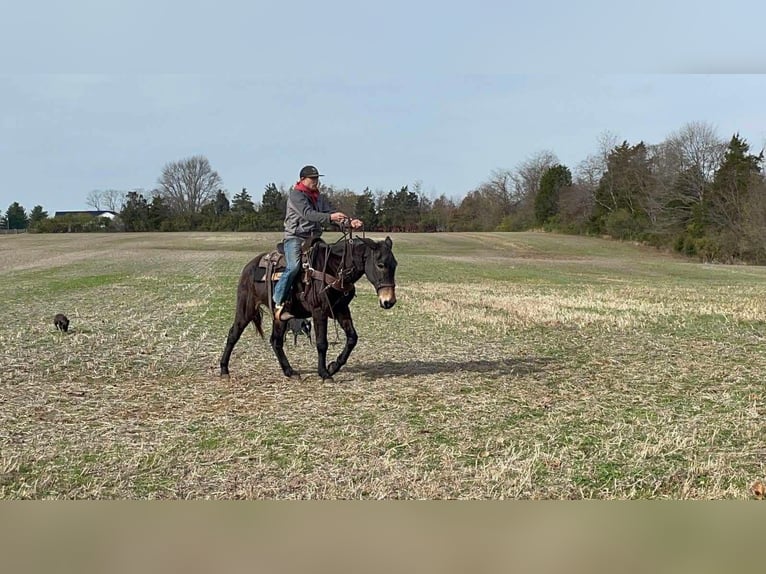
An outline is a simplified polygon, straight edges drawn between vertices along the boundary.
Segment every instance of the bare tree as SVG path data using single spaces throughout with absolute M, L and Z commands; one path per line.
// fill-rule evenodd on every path
M 101 206 L 103 194 L 103 191 L 99 190 L 91 190 L 86 197 L 86 204 L 96 210 L 101 210 Z
M 435 231 L 447 231 L 449 228 L 449 224 L 457 208 L 456 201 L 442 194 L 432 202 L 431 216 L 435 226 Z
M 504 169 L 502 170 L 495 170 L 491 172 L 490 177 L 481 187 L 492 194 L 499 198 L 502 202 L 508 206 L 514 206 L 519 202 L 519 198 L 516 194 L 516 190 L 513 177 L 513 172 L 509 170 Z
M 711 125 L 699 122 L 692 122 L 685 125 L 657 146 L 652 146 L 651 151 L 654 176 L 654 198 L 658 212 L 657 225 L 658 231 L 670 231 L 682 229 L 690 219 L 696 206 L 702 204 L 713 182 L 715 173 L 722 163 L 727 145 L 725 141 L 719 137 Z
M 562 189 L 559 197 L 558 206 L 562 225 L 566 228 L 581 232 L 585 230 L 588 222 L 592 215 L 594 203 L 594 188 L 588 186 L 582 183 L 573 183 L 572 185 Z
M 519 203 L 526 203 L 533 204 L 539 188 L 539 184 L 543 174 L 550 168 L 560 163 L 556 155 L 552 151 L 545 150 L 535 154 L 517 166 L 512 176 L 514 187 L 514 196 L 518 199 Z
M 158 181 L 159 185 L 158 192 L 175 214 L 190 215 L 199 213 L 204 205 L 213 200 L 218 189 L 222 189 L 222 181 L 217 172 L 212 169 L 208 160 L 203 156 L 194 156 L 180 161 L 166 164 Z
M 490 173 L 489 179 L 467 194 L 455 212 L 456 217 L 455 222 L 456 229 L 489 231 L 497 229 L 504 218 L 513 212 L 519 202 L 515 194 L 515 188 L 513 180 L 513 173 L 509 170 L 496 170 Z
M 595 189 L 598 185 L 603 175 L 608 170 L 608 159 L 611 152 L 618 144 L 618 137 L 609 131 L 605 131 L 599 136 L 598 141 L 599 146 L 598 151 L 594 154 L 589 156 L 576 167 L 574 173 L 574 183 L 582 185 L 587 188 Z
M 671 135 L 666 141 L 677 158 L 681 171 L 695 174 L 698 179 L 692 182 L 698 189 L 700 193 L 704 193 L 704 187 L 712 182 L 716 171 L 720 166 L 726 152 L 727 142 L 719 137 L 712 125 L 701 122 L 692 122 L 685 125 L 679 130 Z
M 351 190 L 347 188 L 337 189 L 332 186 L 321 186 L 321 192 L 334 208 L 348 214 L 354 214 L 357 200 L 356 194 Z M 284 197 L 288 196 L 290 192 L 285 192 Z
M 662 150 L 657 154 L 662 160 L 659 175 L 672 182 L 671 186 L 697 202 L 702 202 L 708 187 L 712 184 L 716 170 L 719 168 L 726 152 L 727 142 L 720 138 L 710 124 L 699 122 L 691 122 L 672 134 L 659 146 Z
M 127 192 L 114 189 L 108 189 L 106 190 L 93 190 L 89 192 L 86 198 L 86 205 L 90 206 L 97 211 L 106 210 L 117 213 L 121 211 L 126 200 Z M 135 190 L 142 193 L 144 190 Z
M 102 201 L 103 209 L 115 212 L 116 213 L 120 211 L 125 201 L 126 196 L 126 192 L 109 188 L 102 193 Z
M 513 172 L 501 172 L 503 176 L 509 175 L 510 181 L 504 181 L 505 185 L 512 183 L 512 188 L 508 188 L 508 192 L 512 213 L 510 217 L 515 223 L 510 223 L 510 228 L 515 229 L 527 228 L 534 224 L 534 202 L 538 192 L 541 178 L 548 169 L 560 163 L 557 157 L 552 151 L 544 150 L 533 155 L 519 164 Z

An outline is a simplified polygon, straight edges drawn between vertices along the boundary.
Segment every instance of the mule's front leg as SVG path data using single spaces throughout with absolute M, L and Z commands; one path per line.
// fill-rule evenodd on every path
M 272 331 L 270 341 L 272 348 L 286 377 L 291 377 L 299 375 L 292 369 L 284 351 L 284 337 L 286 329 L 286 322 L 280 321 L 273 321 L 272 326 Z
M 319 376 L 324 380 L 332 380 L 331 373 L 327 370 L 326 360 L 328 347 L 327 332 L 328 319 L 317 314 L 314 317 L 314 325 L 316 345 L 318 357 L 318 364 L 317 368 Z
M 334 362 L 330 363 L 328 370 L 331 375 L 336 374 L 347 361 L 358 340 L 357 334 L 355 330 L 350 312 L 347 308 L 336 312 L 336 317 L 346 336 L 346 341 L 343 349 Z

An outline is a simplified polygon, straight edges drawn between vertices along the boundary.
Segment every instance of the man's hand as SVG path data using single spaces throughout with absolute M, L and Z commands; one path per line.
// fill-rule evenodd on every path
M 354 229 L 358 229 L 363 227 L 363 222 L 358 219 L 352 219 L 348 217 L 345 213 L 341 212 L 333 212 L 330 216 L 332 222 L 340 224 L 349 224 Z
M 345 213 L 341 212 L 333 212 L 330 216 L 331 221 L 335 223 L 343 223 L 346 219 L 347 221 L 348 217 Z

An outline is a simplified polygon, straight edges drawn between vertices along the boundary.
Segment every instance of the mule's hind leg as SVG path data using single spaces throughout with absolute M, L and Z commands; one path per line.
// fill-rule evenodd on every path
M 259 335 L 263 338 L 262 319 L 260 306 L 268 303 L 268 296 L 266 292 L 266 284 L 256 280 L 260 263 L 266 254 L 262 253 L 254 258 L 243 268 L 238 281 L 235 309 L 235 319 L 229 331 L 225 347 L 220 360 L 220 373 L 223 378 L 229 375 L 229 362 L 234 347 L 248 324 L 252 321 Z
M 270 341 L 273 350 L 286 377 L 300 377 L 298 373 L 294 371 L 289 362 L 284 351 L 284 344 L 285 334 L 287 329 L 285 321 L 272 321 L 272 331 Z
M 228 367 L 231 355 L 234 347 L 237 343 L 248 324 L 252 321 L 259 335 L 263 338 L 262 321 L 262 317 L 257 300 L 255 300 L 253 293 L 243 292 L 240 288 L 235 315 L 235 319 L 229 331 L 226 344 L 220 361 L 221 377 L 228 377 L 229 373 Z
M 229 377 L 229 362 L 234 347 L 240 338 L 244 330 L 251 319 L 250 317 L 243 317 L 237 316 L 228 333 L 226 344 L 220 360 L 220 375 L 223 377 Z

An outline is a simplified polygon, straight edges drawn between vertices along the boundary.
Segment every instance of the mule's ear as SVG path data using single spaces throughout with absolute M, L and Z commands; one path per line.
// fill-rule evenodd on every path
M 384 240 L 386 245 L 390 248 L 392 247 L 392 241 L 390 237 L 391 236 L 387 236 L 385 240 Z

